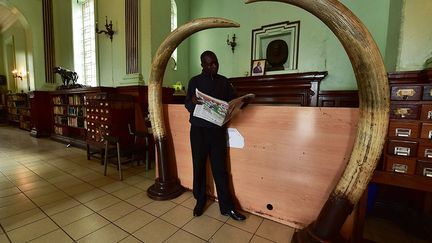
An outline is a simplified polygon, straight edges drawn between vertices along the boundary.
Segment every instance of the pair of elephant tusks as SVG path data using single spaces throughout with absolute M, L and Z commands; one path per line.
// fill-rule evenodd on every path
M 370 180 L 382 150 L 387 130 L 389 115 L 389 90 L 386 72 L 379 50 L 367 29 L 353 13 L 337 0 L 278 0 L 277 2 L 287 3 L 300 7 L 316 16 L 332 30 L 344 47 L 351 61 L 357 81 L 360 104 L 360 115 L 355 143 L 347 166 L 339 181 L 321 211 L 316 221 L 312 223 L 305 229 L 297 233 L 293 239 L 297 242 L 319 242 L 316 240 L 329 241 L 335 239 L 344 221 L 360 198 Z M 194 20 L 182 26 L 168 36 L 158 49 L 153 62 L 149 82 L 149 108 L 152 127 L 158 154 L 158 177 L 155 184 L 160 184 L 160 194 L 167 186 L 163 181 L 172 181 L 167 172 L 165 157 L 166 135 L 162 107 L 162 83 L 164 71 L 171 54 L 182 41 L 193 33 L 209 28 L 228 27 L 238 27 L 236 23 L 225 19 L 215 18 L 203 18 Z M 271 0 L 246 0 L 247 3 Z M 171 196 L 176 193 L 169 192 Z

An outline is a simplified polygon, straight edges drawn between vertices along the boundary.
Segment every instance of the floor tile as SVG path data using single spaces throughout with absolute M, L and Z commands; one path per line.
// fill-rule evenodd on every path
M 83 205 L 79 205 L 72 208 L 66 210 L 57 214 L 50 216 L 52 219 L 54 221 L 61 226 L 64 226 L 69 224 L 80 219 L 90 215 L 94 213 L 92 210 Z
M 54 192 L 33 198 L 32 199 L 33 202 L 39 206 L 41 206 L 49 204 L 55 202 L 60 201 L 60 200 L 68 197 L 68 195 L 61 191 L 54 191 Z
M 130 213 L 119 219 L 114 222 L 117 225 L 121 228 L 130 233 L 134 233 L 137 230 L 141 228 L 155 219 L 156 219 L 156 217 L 140 209 L 139 209 Z
M 272 240 L 276 242 L 286 242 L 290 242 L 291 238 L 294 233 L 294 229 L 276 222 L 265 219 L 264 219 L 262 223 L 259 227 L 256 233 L 256 235 L 264 237 L 264 238 Z
M 71 196 L 75 196 L 76 195 L 85 193 L 95 189 L 95 187 L 94 186 L 87 183 L 81 182 L 82 183 L 78 184 L 63 188 L 62 189 L 65 193 Z
M 176 206 L 176 204 L 170 201 L 154 201 L 140 208 L 156 216 L 160 216 Z
M 75 240 L 77 240 L 109 224 L 109 221 L 108 221 L 102 217 L 95 213 L 90 215 L 76 221 L 62 228 Z
M 67 198 L 42 206 L 41 207 L 44 212 L 48 215 L 50 216 L 58 213 L 76 206 L 81 203 L 70 197 L 67 197 Z
M 188 199 L 193 198 L 193 195 L 191 191 L 186 191 L 178 197 L 170 200 L 175 203 L 180 204 L 184 202 Z
M 232 242 L 241 243 L 248 243 L 252 237 L 254 235 L 253 234 L 242 230 L 233 226 L 226 224 L 224 224 L 211 238 L 209 242 L 218 243 Z
M 205 215 L 212 217 L 223 222 L 225 222 L 227 221 L 229 217 L 227 216 L 222 215 L 220 211 L 219 204 L 215 202 L 211 202 L 207 207 L 205 211 L 204 212 Z
M 57 229 L 57 230 L 41 236 L 37 238 L 30 241 L 30 243 L 42 243 L 53 242 L 70 243 L 74 242 L 73 239 L 68 236 L 63 230 L 59 229 Z
M 107 195 L 107 193 L 99 189 L 95 188 L 95 189 L 81 193 L 74 195 L 73 197 L 82 203 L 85 203 L 90 201 L 101 197 Z
M 121 189 L 131 186 L 127 184 L 119 181 L 116 181 L 114 182 L 100 187 L 98 188 L 109 193 L 120 190 Z
M 30 201 L 29 200 L 25 200 L 25 201 L 18 202 L 10 205 L 5 206 L 0 208 L 0 219 L 1 219 L 15 215 L 26 211 L 31 209 L 36 208 L 36 205 Z
M 12 230 L 20 227 L 47 217 L 39 208 L 35 208 L 6 218 L 0 219 L 0 222 L 3 227 L 6 231 L 10 231 Z
M 98 212 L 98 214 L 99 214 L 112 222 L 128 214 L 137 209 L 136 207 L 128 203 L 124 202 L 119 202 L 104 209 Z
M 230 218 L 228 219 L 227 224 L 231 225 L 251 233 L 255 233 L 263 221 L 263 218 L 259 217 L 255 215 L 244 212 L 240 212 L 246 216 L 246 220 L 242 221 L 237 221 Z
M 118 242 L 123 243 L 139 243 L 143 242 L 139 240 L 133 236 L 128 236 L 128 237 Z
M 178 228 L 162 220 L 158 219 L 156 219 L 142 228 L 135 232 L 133 235 L 142 241 L 151 243 L 154 242 L 162 242 L 164 241 L 173 235 L 178 229 Z
M 250 243 L 273 243 L 274 241 L 269 240 L 256 235 L 254 235 L 251 240 Z
M 181 228 L 182 227 L 193 218 L 193 212 L 192 210 L 180 205 L 179 205 L 174 208 L 170 210 L 166 213 L 161 216 L 161 218 L 170 223 L 176 226 Z
M 124 201 L 126 201 L 131 204 L 135 206 L 140 208 L 152 202 L 153 202 L 153 200 L 147 196 L 148 195 L 144 192 L 142 193 L 136 194 L 136 195 L 129 198 Z
M 179 230 L 167 240 L 166 239 L 165 243 L 178 243 L 182 242 L 193 243 L 203 243 L 207 242 L 194 235 L 182 230 Z M 224 242 L 227 243 L 229 242 Z
M 24 226 L 8 232 L 8 236 L 9 236 L 12 242 L 25 242 L 36 238 L 58 229 L 58 227 L 53 221 L 48 218 L 45 218 L 38 221 L 28 224 Z
M 110 206 L 119 202 L 121 200 L 109 194 L 106 195 L 93 200 L 86 203 L 84 204 L 88 207 L 95 211 L 99 211 Z
M 137 188 L 132 186 L 127 186 L 129 187 L 126 187 L 111 193 L 113 195 L 123 200 L 127 199 L 138 194 L 139 193 L 145 193 L 145 192 Z
M 207 216 L 203 215 L 199 217 L 194 217 L 190 222 L 185 225 L 182 229 L 188 232 L 198 236 L 203 239 L 208 240 L 209 240 L 223 224 L 223 222 Z
M 12 195 L 21 193 L 21 191 L 16 187 L 15 186 L 11 187 L 2 189 L 0 189 L 0 197 L 5 197 L 10 196 Z
M 123 239 L 130 235 L 113 224 L 109 224 L 90 234 L 78 240 L 78 243 L 103 243 L 118 242 Z

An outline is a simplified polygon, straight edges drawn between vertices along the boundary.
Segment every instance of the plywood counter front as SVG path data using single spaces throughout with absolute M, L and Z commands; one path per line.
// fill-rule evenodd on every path
M 349 158 L 354 141 L 357 127 L 358 115 L 358 108 L 326 108 L 249 105 L 246 109 L 239 114 L 230 122 L 229 127 L 237 129 L 244 138 L 245 148 L 229 148 L 228 167 L 234 193 L 240 207 L 244 210 L 298 228 L 302 228 L 316 218 L 322 206 L 342 173 Z M 189 114 L 183 105 L 165 105 L 165 115 L 167 122 L 167 128 L 172 137 L 177 173 L 182 185 L 187 188 L 192 189 L 192 162 L 189 135 Z M 214 193 L 213 183 L 209 183 L 209 193 Z

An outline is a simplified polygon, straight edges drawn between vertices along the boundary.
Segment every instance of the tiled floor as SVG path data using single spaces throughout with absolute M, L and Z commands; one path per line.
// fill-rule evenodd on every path
M 112 242 L 174 242 L 178 243 L 209 242 L 237 243 L 246 242 L 260 243 L 269 242 L 290 242 L 294 229 L 248 213 L 245 222 L 238 222 L 220 214 L 217 203 L 212 203 L 203 216 L 193 218 L 192 213 L 195 201 L 191 193 L 187 192 L 175 199 L 168 201 L 155 201 L 147 197 L 146 190 L 154 182 L 154 170 L 145 172 L 144 166 L 133 166 L 124 169 L 124 181 L 118 181 L 118 174 L 114 167 L 109 168 L 107 176 L 103 176 L 103 168 L 97 160 L 88 161 L 84 150 L 66 146 L 48 139 L 38 139 L 30 137 L 28 132 L 7 126 L 0 126 L 0 242 Z

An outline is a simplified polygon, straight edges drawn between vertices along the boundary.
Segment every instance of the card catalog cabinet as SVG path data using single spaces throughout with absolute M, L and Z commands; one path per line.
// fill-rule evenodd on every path
M 429 177 L 432 179 L 432 84 L 428 80 L 416 79 L 393 80 L 389 79 L 391 92 L 390 119 L 388 133 L 388 138 L 383 152 L 384 156 L 384 164 L 382 169 L 390 172 Z
M 99 147 L 103 146 L 104 142 L 103 136 L 107 135 L 119 137 L 121 144 L 129 144 L 133 142 L 133 137 L 129 132 L 129 125 L 133 130 L 135 125 L 134 113 L 135 115 L 134 104 L 134 97 L 130 95 L 109 93 L 104 92 L 100 93 L 96 93 L 85 95 L 86 115 L 86 124 L 87 136 L 86 141 L 88 145 Z

